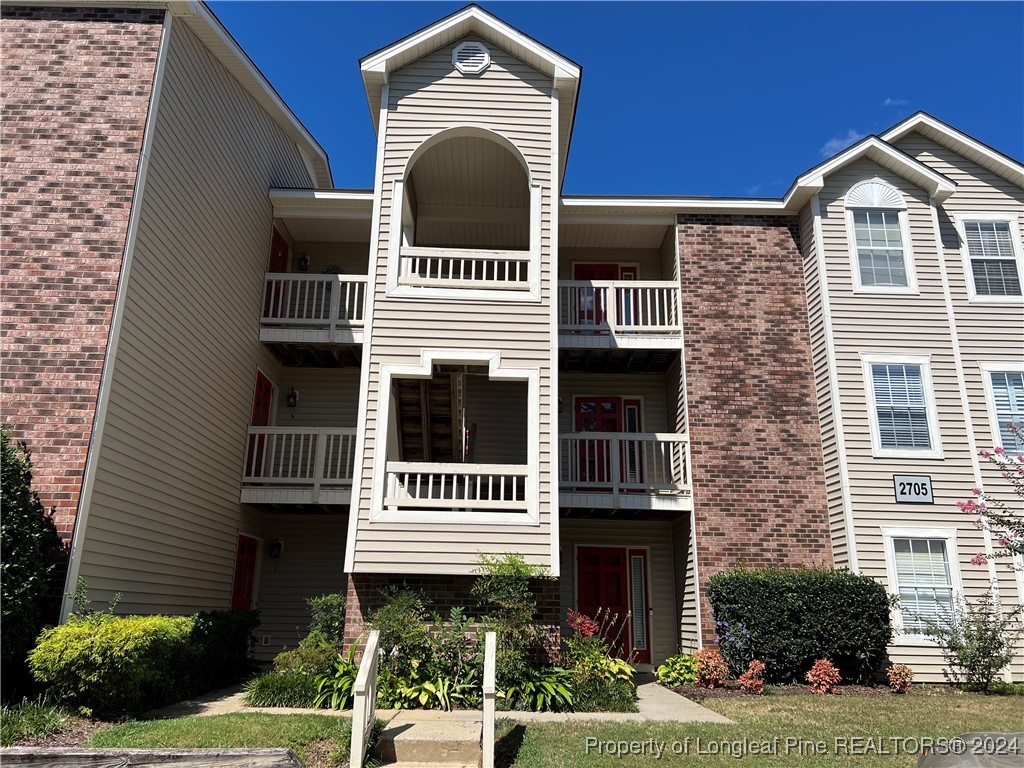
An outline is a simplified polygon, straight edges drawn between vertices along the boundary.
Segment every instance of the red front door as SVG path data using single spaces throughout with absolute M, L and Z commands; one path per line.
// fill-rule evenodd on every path
M 611 482 L 617 479 L 617 483 L 638 484 L 643 482 L 642 456 L 637 442 L 627 439 L 619 441 L 619 470 L 617 478 L 612 470 L 611 461 L 612 452 L 610 440 L 614 438 L 603 439 L 595 436 L 593 440 L 584 438 L 578 441 L 578 479 L 583 482 Z M 580 433 L 609 433 L 640 432 L 640 401 L 636 399 L 627 399 L 617 396 L 576 396 L 575 401 L 575 432 Z
M 610 290 L 606 291 L 592 288 L 579 288 L 577 300 L 577 324 L 582 325 L 603 325 L 607 309 L 606 302 L 612 300 L 614 295 Z M 612 263 L 603 264 L 574 264 L 573 269 L 573 279 L 583 281 L 613 281 L 637 279 L 637 266 L 623 266 Z M 633 307 L 627 299 L 628 306 L 618 306 L 620 318 L 627 324 L 632 324 Z
M 262 372 L 257 371 L 250 425 L 256 427 L 269 426 L 272 413 L 274 386 Z M 249 439 L 244 474 L 251 477 L 258 477 L 263 475 L 263 466 L 265 454 L 267 435 L 251 435 Z
M 258 545 L 257 540 L 241 534 L 238 538 L 231 604 L 231 610 L 249 610 L 252 606 L 254 591 L 257 551 Z
M 646 550 L 614 547 L 579 547 L 577 554 L 577 611 L 595 618 L 600 611 L 600 622 L 605 628 L 605 638 L 613 654 L 622 658 L 631 658 L 638 663 L 650 663 L 648 604 L 646 576 Z
M 284 273 L 288 271 L 289 257 L 289 245 L 278 229 L 274 226 L 268 265 L 268 273 Z M 279 316 L 282 291 L 282 286 L 278 279 L 270 282 L 264 298 L 263 316 L 272 317 L 275 310 Z

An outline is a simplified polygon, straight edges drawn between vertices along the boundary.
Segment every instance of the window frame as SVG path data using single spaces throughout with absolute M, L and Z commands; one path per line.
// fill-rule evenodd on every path
M 958 212 L 953 215 L 967 288 L 969 303 L 1024 304 L 1024 251 L 1018 215 L 1012 212 Z M 1022 288 L 1022 294 L 1005 296 L 977 293 L 972 266 L 972 258 L 969 251 L 966 234 L 966 226 L 967 222 L 1006 222 L 1009 228 L 1011 247 L 1013 251 L 1013 259 Z
M 866 354 L 862 353 L 861 357 L 872 446 L 872 454 L 875 458 L 943 459 L 943 452 L 931 368 L 931 360 L 929 355 L 910 355 Z M 925 409 L 931 447 L 927 449 L 899 448 L 886 448 L 881 445 L 881 441 L 874 387 L 872 366 L 877 364 L 895 364 L 916 365 L 920 367 L 925 397 Z
M 889 183 L 879 178 L 873 178 L 857 183 L 850 188 L 844 199 L 845 221 L 850 255 L 854 295 L 919 295 L 907 206 L 903 195 Z M 861 277 L 860 258 L 857 242 L 854 215 L 858 211 L 877 211 L 897 213 L 903 250 L 904 267 L 907 277 L 907 286 L 879 286 L 863 284 Z M 868 184 L 876 184 L 888 187 L 892 194 L 891 199 L 899 198 L 899 203 L 876 204 L 866 201 L 850 202 L 850 197 L 860 187 Z
M 992 378 L 993 373 L 1015 373 L 1024 374 L 1024 363 L 1017 361 L 1001 361 L 997 362 L 983 361 L 978 363 L 982 376 L 991 435 L 991 443 L 994 447 L 1007 448 L 1007 450 L 1016 452 L 1016 448 L 1010 449 L 1003 444 Z
M 957 546 L 957 529 L 953 527 L 895 527 L 881 526 L 886 564 L 887 585 L 890 594 L 899 594 L 900 585 L 895 563 L 894 539 L 915 539 L 944 540 L 954 604 L 963 594 L 963 590 Z M 892 624 L 895 631 L 894 644 L 937 645 L 937 639 L 930 635 L 904 631 L 902 611 L 898 606 L 894 606 L 891 611 Z

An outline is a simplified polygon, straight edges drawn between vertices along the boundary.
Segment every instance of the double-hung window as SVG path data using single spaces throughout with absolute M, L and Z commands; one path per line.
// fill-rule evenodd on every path
M 1022 295 L 1021 264 L 1016 219 L 1010 215 L 965 214 L 957 217 L 965 255 L 965 266 L 968 272 L 972 298 L 981 298 L 1001 300 L 1019 300 Z
M 993 427 L 993 431 L 997 433 L 996 444 L 1015 454 L 1024 454 L 1024 369 L 999 363 L 982 363 L 982 368 L 989 399 L 989 408 Z M 1017 426 L 1011 429 L 1011 424 Z
M 917 291 L 909 247 L 906 222 L 906 204 L 901 194 L 891 186 L 879 180 L 872 180 L 855 185 L 846 196 L 847 221 L 853 259 L 854 283 L 856 289 L 865 292 L 889 292 L 904 293 Z
M 903 634 L 928 635 L 932 625 L 947 623 L 954 615 L 954 579 L 952 567 L 952 543 L 950 538 L 888 535 L 890 554 L 896 591 L 899 596 L 900 623 Z
M 896 358 L 864 354 L 865 375 L 867 380 L 869 412 L 875 455 L 906 455 L 936 457 L 940 455 L 934 401 L 930 393 L 930 368 L 928 358 L 919 356 Z

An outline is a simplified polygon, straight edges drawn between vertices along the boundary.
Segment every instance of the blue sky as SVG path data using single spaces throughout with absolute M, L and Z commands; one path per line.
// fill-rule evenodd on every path
M 863 135 L 879 132 L 920 108 L 1019 160 L 1024 153 L 1024 3 L 939 2 L 881 3 L 479 2 L 485 9 L 583 66 L 582 87 L 563 192 L 570 194 L 628 194 L 780 197 L 795 176 Z M 336 187 L 372 187 L 375 141 L 357 59 L 461 8 L 465 3 L 417 2 L 211 2 L 214 11 L 329 154 Z

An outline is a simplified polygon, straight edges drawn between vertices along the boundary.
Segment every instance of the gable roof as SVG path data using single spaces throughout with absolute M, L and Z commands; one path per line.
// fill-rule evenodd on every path
M 966 134 L 922 111 L 918 112 L 884 132 L 880 137 L 887 142 L 892 143 L 913 132 L 917 132 L 929 139 L 963 156 L 995 174 L 1010 181 L 1020 187 L 1024 188 L 1024 165 Z
M 582 70 L 579 65 L 504 22 L 475 4 L 471 4 L 446 17 L 360 59 L 360 67 L 375 131 L 379 131 L 382 90 L 392 72 L 411 63 L 435 50 L 469 35 L 474 35 L 508 52 L 535 69 L 551 77 L 559 96 L 559 127 L 560 169 L 563 175 L 571 137 Z

